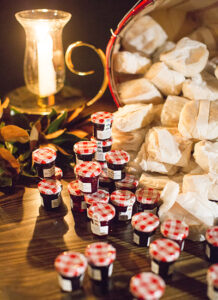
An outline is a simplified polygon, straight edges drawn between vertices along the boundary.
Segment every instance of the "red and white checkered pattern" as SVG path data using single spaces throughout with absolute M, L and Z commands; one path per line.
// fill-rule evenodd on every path
M 55 166 L 55 178 L 59 180 L 63 177 L 63 173 L 61 169 L 61 168 Z
M 71 181 L 68 185 L 68 190 L 69 194 L 73 195 L 74 196 L 82 196 L 83 194 L 79 188 L 78 180 L 73 180 L 75 181 Z
M 107 191 L 99 189 L 97 192 L 90 194 L 88 194 L 84 195 L 85 202 L 89 204 L 90 205 L 94 203 L 108 203 L 109 201 L 109 193 Z
M 85 177 L 95 177 L 100 175 L 101 171 L 101 166 L 96 162 L 91 162 L 93 161 L 88 162 L 84 161 L 85 162 L 79 163 L 79 164 L 75 166 L 75 172 L 78 176 Z
M 113 192 L 112 191 L 111 197 L 111 201 L 114 205 L 124 207 L 132 205 L 135 203 L 135 199 L 136 199 L 134 194 L 130 191 L 126 190 L 117 190 Z
M 159 220 L 157 216 L 151 213 L 144 212 L 140 212 L 133 215 L 131 223 L 134 229 L 144 232 L 153 232 L 159 225 Z
M 135 176 L 130 174 L 126 174 L 125 178 L 123 180 L 115 182 L 115 184 L 118 189 L 122 187 L 122 188 L 126 188 L 133 189 L 137 187 L 138 185 L 138 181 L 135 177 Z
M 109 163 L 117 165 L 128 163 L 130 158 L 128 153 L 123 150 L 111 150 L 111 151 L 106 153 L 105 158 L 107 162 L 108 163 Z
M 152 188 L 148 188 L 144 187 L 145 188 L 141 188 L 136 191 L 136 195 L 137 201 L 143 204 L 154 204 L 158 202 L 160 198 L 160 193 L 156 190 Z
M 179 220 L 167 219 L 161 225 L 161 232 L 164 237 L 175 240 L 181 240 L 186 239 L 189 233 L 189 228 L 186 224 L 186 223 Z
M 215 226 L 211 228 L 206 231 L 206 239 L 208 243 L 216 247 L 218 247 L 218 226 Z
M 84 255 L 81 254 L 76 252 L 68 251 L 69 252 L 64 252 L 57 256 L 54 263 L 56 271 L 62 275 L 70 278 L 71 277 L 76 277 L 82 275 L 85 271 L 87 267 L 87 261 Z
M 207 274 L 207 279 L 208 283 L 213 285 L 216 288 L 218 288 L 218 263 L 216 264 L 214 264 L 208 269 Z
M 99 221 L 109 221 L 114 218 L 115 214 L 115 209 L 112 205 L 104 203 L 93 203 L 88 209 L 87 215 L 88 214 L 90 218 Z
M 51 195 L 56 194 L 61 192 L 62 188 L 61 182 L 55 179 L 44 179 L 38 183 L 38 189 L 40 193 L 40 194 Z
M 114 262 L 114 261 L 116 258 L 116 249 L 110 244 L 103 242 L 98 242 L 90 244 L 86 247 L 85 254 L 85 255 L 88 261 L 88 263 L 101 267 L 102 266 L 107 266 Z
M 132 277 L 130 281 L 130 291 L 134 297 L 138 299 L 149 300 L 157 300 L 157 299 L 161 298 L 164 293 L 165 289 L 165 283 L 163 279 L 159 276 L 150 272 L 142 272 Z
M 77 142 L 74 146 L 74 152 L 77 154 L 83 154 L 81 155 L 90 154 L 94 154 L 97 150 L 97 146 L 95 142 L 93 141 L 79 141 L 81 142 Z
M 41 164 L 47 164 L 53 162 L 56 158 L 56 151 L 54 149 L 47 147 L 43 147 L 45 148 L 40 148 L 36 150 L 32 153 L 32 158 L 34 163 Z
M 179 245 L 175 242 L 171 240 L 167 239 L 157 239 L 150 244 L 149 250 L 150 256 L 158 261 L 167 262 L 172 262 L 178 259 L 178 258 L 180 254 L 180 249 Z
M 102 141 L 98 140 L 94 137 L 91 137 L 91 141 L 95 142 L 97 145 L 97 147 L 101 147 L 100 148 L 104 147 L 108 147 L 112 145 L 112 140 L 111 138 L 107 140 Z
M 111 180 L 107 175 L 107 171 L 106 170 L 102 170 L 101 175 L 100 173 L 99 181 L 110 182 Z
M 100 165 L 102 169 L 102 173 L 103 171 L 105 173 L 107 169 L 107 163 L 105 162 L 98 161 L 98 162 Z
M 104 124 L 110 122 L 114 121 L 113 120 L 113 114 L 109 112 L 105 112 L 105 111 L 103 112 L 97 112 L 91 115 L 91 120 L 93 123 L 100 124 Z

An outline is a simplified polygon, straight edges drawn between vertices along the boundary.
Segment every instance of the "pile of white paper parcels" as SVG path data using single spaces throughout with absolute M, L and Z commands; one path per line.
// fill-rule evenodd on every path
M 132 158 L 128 168 L 129 172 L 140 176 L 140 185 L 162 190 L 161 196 L 163 203 L 160 208 L 159 215 L 161 220 L 169 217 L 184 220 L 190 227 L 190 239 L 203 241 L 205 230 L 218 222 L 218 203 L 209 200 L 218 200 L 218 56 L 210 59 L 208 50 L 213 42 L 216 46 L 216 40 L 212 40 L 212 35 L 207 28 L 202 27 L 188 37 L 184 37 L 176 43 L 167 40 L 167 35 L 160 25 L 149 16 L 144 16 L 136 21 L 133 25 L 125 34 L 122 40 L 122 50 L 116 53 L 114 57 L 113 66 L 119 80 L 119 75 L 121 80 L 117 87 L 122 107 L 115 113 L 113 127 L 113 149 L 122 149 L 128 152 Z

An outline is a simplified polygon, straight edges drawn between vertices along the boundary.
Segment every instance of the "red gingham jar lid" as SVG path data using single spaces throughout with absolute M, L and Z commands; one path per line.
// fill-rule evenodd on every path
M 103 147 L 108 147 L 112 145 L 112 140 L 111 138 L 107 140 L 102 141 L 95 139 L 97 138 L 91 137 L 91 141 L 95 142 L 97 146 L 98 147 L 102 148 Z
M 218 247 L 218 226 L 213 226 L 215 227 L 209 228 L 206 232 L 206 239 L 208 243 L 216 247 Z
M 93 123 L 100 124 L 107 124 L 112 122 L 113 120 L 113 115 L 112 113 L 103 111 L 104 112 L 97 112 L 91 115 L 91 120 Z
M 55 178 L 57 179 L 61 179 L 63 177 L 63 173 L 61 168 L 55 166 Z
M 93 141 L 81 141 L 74 144 L 74 152 L 77 154 L 83 154 L 81 155 L 88 154 L 94 154 L 97 150 L 97 146 L 95 142 Z
M 53 179 L 42 179 L 38 184 L 38 189 L 40 193 L 40 194 L 51 195 L 56 194 L 61 192 L 62 188 L 61 182 L 59 180 Z
M 119 187 L 126 188 L 131 188 L 129 189 L 136 188 L 138 185 L 138 181 L 135 177 L 134 175 L 130 174 L 126 174 L 125 178 L 120 181 L 116 181 L 115 184 L 117 188 L 121 188 Z
M 107 168 L 107 163 L 106 162 L 98 161 L 98 162 L 100 165 L 102 169 L 102 172 L 106 172 Z
M 93 161 L 88 162 L 84 161 L 85 162 L 80 163 L 75 166 L 75 172 L 78 176 L 85 177 L 95 177 L 100 175 L 101 171 L 101 166 L 96 162 L 91 162 Z
M 99 221 L 109 221 L 114 218 L 115 214 L 115 208 L 111 205 L 106 203 L 102 203 L 98 202 L 100 203 L 94 203 L 88 208 L 88 212 L 87 213 L 91 219 L 93 219 Z
M 86 247 L 85 254 L 85 255 L 89 263 L 93 265 L 101 267 L 102 266 L 107 266 L 114 262 L 114 261 L 116 258 L 116 249 L 110 244 L 103 242 L 98 242 L 90 244 Z
M 56 271 L 62 275 L 68 277 L 76 277 L 82 275 L 85 271 L 87 267 L 87 261 L 84 255 L 81 254 L 76 252 L 68 251 L 69 252 L 64 252 L 57 256 L 54 263 Z
M 113 192 L 112 191 L 111 197 L 111 201 L 114 205 L 119 206 L 125 207 L 128 206 L 133 205 L 135 201 L 135 196 L 131 191 L 127 190 L 117 190 Z
M 207 281 L 215 287 L 218 288 L 218 263 L 216 264 L 211 265 L 207 272 Z
M 130 291 L 134 297 L 138 299 L 147 300 L 156 300 L 160 298 L 161 298 L 164 293 L 165 289 L 165 283 L 163 279 L 159 276 L 151 272 L 142 272 L 132 277 L 130 281 Z
M 94 193 L 90 194 L 88 194 L 84 195 L 85 202 L 91 205 L 91 204 L 99 202 L 104 203 L 108 203 L 109 201 L 109 193 L 107 191 L 100 189 L 98 189 L 98 191 Z
M 133 215 L 131 223 L 134 229 L 144 232 L 151 232 L 155 230 L 159 225 L 159 218 L 155 215 L 151 213 L 144 212 L 140 212 Z
M 83 194 L 79 188 L 78 180 L 73 180 L 75 181 L 71 181 L 68 185 L 68 190 L 69 194 L 76 196 L 82 196 Z
M 160 193 L 156 190 L 152 188 L 148 188 L 144 187 L 145 188 L 141 188 L 136 191 L 136 195 L 137 201 L 143 204 L 154 204 L 158 202 L 160 198 Z
M 179 245 L 175 242 L 171 240 L 167 239 L 157 239 L 150 244 L 149 251 L 150 256 L 158 261 L 167 262 L 172 262 L 178 259 L 178 258 L 180 254 L 180 249 Z
M 130 158 L 128 153 L 126 151 L 122 150 L 112 150 L 108 152 L 107 152 L 105 156 L 105 158 L 108 164 L 109 163 L 117 165 L 128 163 Z
M 53 162 L 56 158 L 56 151 L 54 149 L 47 147 L 43 147 L 45 148 L 39 148 L 35 150 L 32 154 L 32 158 L 34 163 L 43 164 L 47 164 Z
M 175 240 L 181 240 L 186 239 L 189 233 L 189 227 L 183 222 L 179 220 L 167 219 L 161 225 L 161 232 L 164 237 Z

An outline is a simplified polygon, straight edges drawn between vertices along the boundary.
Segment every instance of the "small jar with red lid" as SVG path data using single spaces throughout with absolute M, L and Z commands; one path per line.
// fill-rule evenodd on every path
M 70 251 L 66 251 L 57 256 L 54 263 L 55 268 L 58 274 L 58 278 L 59 284 L 62 290 L 66 292 L 71 292 L 76 290 L 82 287 L 83 280 L 85 271 L 86 271 L 87 267 L 87 261 L 84 255 L 81 254 L 76 252 Z
M 185 240 L 187 237 L 189 233 L 189 228 L 187 224 L 186 226 L 186 223 L 180 220 L 168 219 L 166 219 L 161 225 L 161 232 L 163 236 L 164 237 L 168 239 L 172 240 L 178 243 L 179 244 L 181 252 L 184 248 Z
M 63 173 L 62 169 L 56 166 L 55 167 L 55 174 L 53 178 L 59 180 L 61 180 L 63 177 Z
M 150 212 L 156 214 L 157 212 L 157 208 L 158 202 L 160 199 L 160 194 L 156 189 L 144 187 L 142 188 L 137 189 L 136 194 L 136 202 L 137 212 L 141 212 L 145 211 L 146 212 Z
M 116 188 L 120 190 L 128 190 L 134 193 L 136 192 L 136 189 L 138 185 L 138 181 L 134 175 L 130 174 L 126 174 L 125 178 L 120 181 L 116 181 L 115 184 Z
M 205 248 L 207 258 L 212 262 L 217 263 L 218 263 L 218 226 L 213 226 L 215 227 L 209 228 L 206 232 L 206 250 Z
M 112 143 L 112 139 L 110 139 L 103 141 L 97 140 L 93 137 L 92 136 L 91 140 L 96 143 L 97 147 L 97 150 L 95 154 L 95 160 L 98 161 L 104 162 L 105 161 L 105 157 L 106 153 L 110 151 L 111 149 Z
M 141 300 L 156 300 L 160 299 L 163 295 L 165 290 L 166 285 L 163 279 L 159 276 L 150 272 L 142 272 L 132 277 L 130 281 L 130 291 L 134 299 Z
M 81 141 L 74 144 L 74 150 L 76 157 L 76 163 L 78 164 L 84 161 L 93 161 L 95 156 L 95 154 L 97 150 L 97 146 L 95 142 L 93 141 Z
M 131 223 L 134 230 L 133 237 L 133 241 L 139 246 L 143 246 L 148 247 L 150 244 L 150 240 L 151 238 L 154 234 L 156 230 L 159 225 L 159 218 L 155 215 L 151 213 L 144 212 L 140 212 L 133 215 Z
M 94 129 L 94 136 L 97 140 L 101 140 L 102 141 L 107 140 L 111 138 L 112 130 L 113 114 L 109 112 L 97 112 L 91 115 L 91 122 L 93 123 Z
M 83 194 L 79 188 L 79 185 L 78 180 L 74 180 L 68 184 L 68 190 L 71 200 L 71 208 L 73 211 L 81 213 L 86 211 L 86 204 L 84 199 L 84 195 Z
M 45 178 L 51 178 L 55 176 L 55 168 L 56 152 L 54 149 L 47 147 L 43 147 L 45 148 L 40 148 L 36 150 L 32 153 L 32 159 L 35 167 L 37 171 L 38 177 L 42 179 Z
M 43 207 L 47 210 L 50 210 L 58 208 L 60 206 L 62 199 L 61 195 L 62 187 L 61 182 L 55 179 L 44 179 L 38 183 L 38 190 L 39 190 L 42 202 L 41 203 Z
M 113 218 L 114 218 L 115 214 L 115 210 L 113 206 L 109 204 L 103 203 L 93 203 L 88 209 L 87 216 L 88 214 L 91 219 L 91 230 L 94 235 L 101 236 L 105 236 L 109 234 L 110 228 L 110 223 Z
M 104 282 L 108 280 L 111 276 L 113 271 L 113 262 L 115 261 L 116 257 L 116 249 L 110 244 L 103 242 L 97 242 L 95 243 L 89 244 L 86 248 L 85 253 L 88 263 L 88 272 L 89 276 L 92 280 L 100 282 Z
M 90 218 L 90 216 L 88 214 L 88 208 L 94 203 L 106 203 L 106 205 L 109 201 L 109 193 L 106 191 L 99 189 L 98 190 L 98 191 L 92 194 L 86 194 L 84 197 L 87 209 L 87 217 Z
M 208 283 L 207 290 L 207 295 L 210 300 L 217 300 L 218 298 L 218 263 L 216 264 L 211 265 L 207 272 L 207 285 Z
M 179 257 L 180 255 L 180 249 L 179 245 L 175 242 L 171 240 L 167 239 L 157 239 L 151 243 L 149 248 L 149 252 L 151 259 L 151 271 L 156 274 L 159 275 L 164 278 L 169 276 L 173 274 L 174 264 Z
M 110 195 L 115 189 L 116 189 L 115 184 L 113 180 L 107 176 L 107 171 L 103 170 L 102 171 L 99 177 L 99 187 L 104 190 L 108 192 L 109 192 Z
M 115 181 L 124 179 L 126 175 L 125 172 L 125 167 L 127 163 L 128 163 L 130 158 L 128 153 L 123 150 L 111 150 L 110 152 L 106 153 L 105 158 L 107 162 L 107 176 Z
M 97 192 L 99 184 L 99 176 L 101 172 L 101 168 L 99 164 L 96 162 L 83 162 L 77 165 L 76 165 L 74 170 L 78 178 L 79 189 L 85 194 L 91 194 Z
M 135 195 L 131 192 L 127 190 L 115 190 L 111 195 L 111 201 L 114 206 L 115 206 L 116 210 L 116 219 L 119 221 L 127 221 L 131 220 L 132 216 L 133 204 L 134 206 L 135 200 Z

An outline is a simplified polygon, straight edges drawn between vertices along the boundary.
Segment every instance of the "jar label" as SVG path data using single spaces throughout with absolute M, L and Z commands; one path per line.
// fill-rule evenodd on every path
M 43 197 L 40 196 L 41 200 L 41 204 L 44 208 L 44 204 Z
M 91 183 L 85 183 L 79 180 L 78 181 L 78 185 L 80 190 L 83 192 L 91 193 L 92 191 L 92 187 Z
M 101 272 L 99 269 L 92 268 L 89 264 L 88 267 L 88 274 L 92 279 L 100 281 L 102 279 Z
M 105 161 L 105 154 L 108 152 L 98 152 L 98 150 L 95 154 L 95 157 L 96 161 Z
M 118 219 L 119 220 L 123 221 L 130 220 L 132 216 L 132 206 L 128 206 L 126 211 L 124 212 L 119 212 Z
M 82 201 L 81 204 L 81 209 L 84 210 L 87 208 L 86 202 L 84 201 Z
M 210 259 L 210 254 L 211 256 L 210 252 L 210 248 L 208 244 L 206 244 L 206 250 L 205 248 L 206 252 L 206 256 Z
M 140 243 L 140 237 L 135 233 L 133 233 L 133 240 L 138 246 Z
M 113 170 L 109 168 L 107 170 L 107 174 L 109 178 L 116 180 L 118 180 L 122 178 L 122 171 L 120 170 Z
M 185 242 L 185 240 L 183 240 L 181 244 L 180 250 L 183 251 Z
M 62 278 L 59 274 L 58 276 L 58 280 L 61 287 L 64 291 L 70 292 L 72 291 L 72 287 L 71 280 L 69 280 Z
M 105 124 L 104 130 L 100 131 L 102 130 L 98 130 L 96 131 L 97 133 L 97 139 L 105 140 L 110 138 L 112 133 L 112 130 L 110 124 Z
M 51 202 L 51 207 L 54 208 L 58 207 L 60 204 L 60 194 L 59 197 L 57 199 L 53 199 Z
M 43 169 L 43 176 L 47 178 L 50 177 L 54 176 L 55 174 L 55 166 L 54 164 L 51 168 L 47 169 Z
M 92 220 L 91 225 L 91 230 L 94 234 L 99 235 L 108 235 L 109 227 L 107 226 L 102 226 L 99 224 L 101 223 L 95 220 Z
M 154 274 L 159 274 L 159 265 L 155 262 L 152 260 L 151 263 L 151 268 L 152 272 L 156 273 Z
M 108 276 L 111 277 L 113 270 L 113 263 L 111 263 L 108 269 Z

